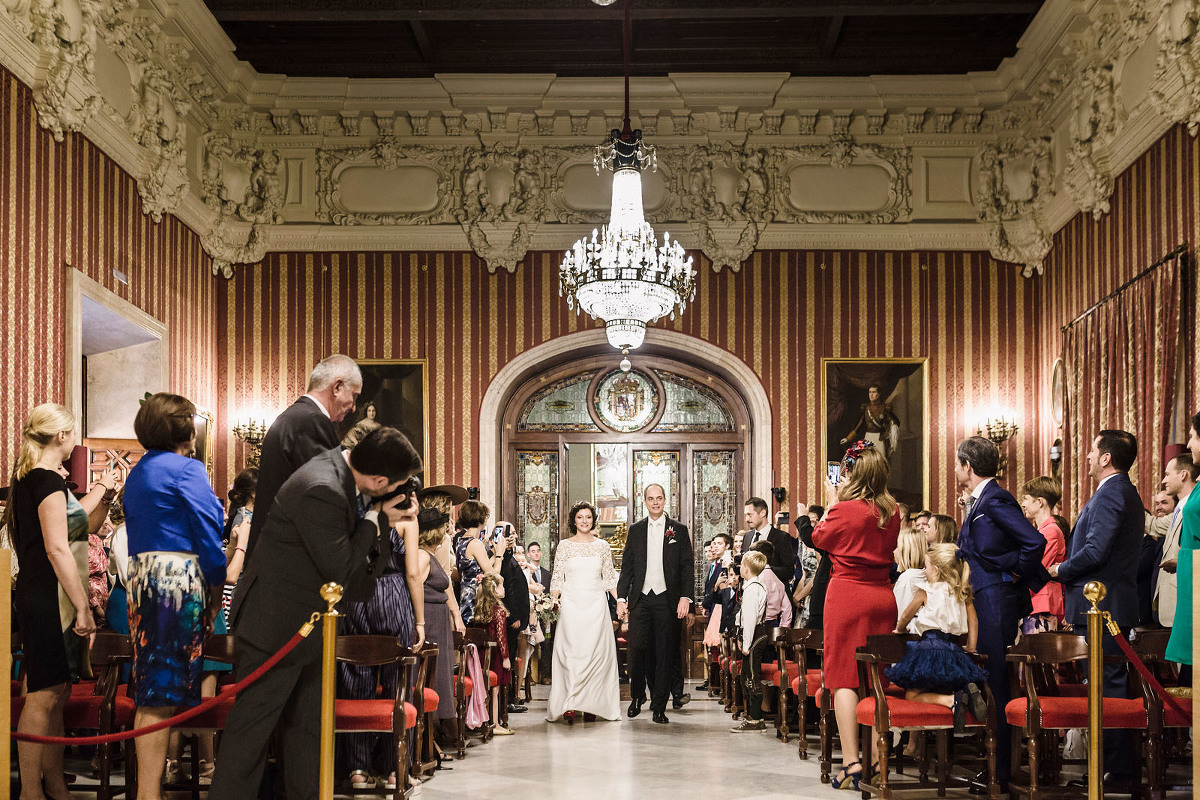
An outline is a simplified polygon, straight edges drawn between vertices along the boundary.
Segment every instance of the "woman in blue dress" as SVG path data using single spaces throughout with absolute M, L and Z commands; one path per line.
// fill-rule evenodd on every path
M 478 501 L 468 500 L 461 504 L 458 515 L 458 525 L 463 529 L 455 544 L 455 556 L 460 578 L 459 604 L 464 624 L 471 625 L 474 615 L 475 600 L 481 578 L 484 573 L 499 573 L 506 546 L 505 538 L 501 538 L 492 546 L 482 537 L 491 511 L 486 505 Z
M 195 451 L 195 405 L 179 395 L 159 393 L 147 398 L 135 417 L 134 428 L 139 442 L 147 451 L 130 472 L 126 482 L 124 498 L 129 554 L 128 596 L 133 657 L 133 697 L 137 709 L 134 726 L 139 728 L 170 718 L 180 706 L 196 706 L 200 701 L 203 642 L 219 611 L 226 572 L 226 561 L 221 539 L 223 509 L 210 484 L 203 463 L 189 456 Z M 139 800 L 159 800 L 170 729 L 164 729 L 137 739 Z

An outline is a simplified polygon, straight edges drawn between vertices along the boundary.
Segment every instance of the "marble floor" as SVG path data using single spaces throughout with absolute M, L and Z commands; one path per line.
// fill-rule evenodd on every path
M 798 760 L 795 740 L 784 746 L 772 732 L 731 734 L 729 717 L 717 703 L 693 692 L 695 699 L 678 712 L 668 709 L 669 725 L 651 723 L 648 707 L 638 719 L 613 722 L 550 724 L 544 718 L 548 687 L 537 687 L 528 713 L 509 716 L 515 734 L 470 749 L 465 760 L 453 762 L 453 770 L 439 772 L 421 787 L 419 796 L 425 800 L 472 797 L 497 799 L 540 797 L 576 800 L 616 800 L 626 798 L 697 800 L 708 798 L 831 800 L 842 794 L 821 783 L 815 753 L 806 761 Z

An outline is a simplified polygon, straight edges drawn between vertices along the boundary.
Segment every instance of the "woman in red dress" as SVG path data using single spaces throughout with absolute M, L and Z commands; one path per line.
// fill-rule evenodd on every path
M 824 607 L 824 687 L 833 694 L 833 703 L 841 744 L 843 768 L 831 781 L 835 789 L 850 781 L 857 791 L 863 766 L 856 759 L 859 738 L 856 718 L 858 675 L 855 653 L 870 635 L 890 633 L 896 626 L 897 610 L 888 575 L 901 526 L 896 501 L 887 491 L 889 467 L 881 448 L 862 440 L 850 448 L 843 463 L 840 484 L 828 487 L 827 513 L 811 535 L 815 546 L 830 556 L 832 567 Z

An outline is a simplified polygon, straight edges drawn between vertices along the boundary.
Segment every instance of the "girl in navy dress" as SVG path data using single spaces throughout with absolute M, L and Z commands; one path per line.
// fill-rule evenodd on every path
M 921 639 L 907 644 L 905 656 L 886 671 L 888 680 L 905 689 L 907 700 L 942 705 L 953 710 L 955 730 L 961 732 L 965 726 L 968 709 L 980 723 L 985 721 L 987 708 L 981 689 L 986 680 L 986 674 L 955 640 L 963 634 L 967 634 L 967 650 L 974 651 L 978 633 L 978 626 L 969 579 L 969 566 L 959 558 L 955 545 L 935 544 L 928 549 L 925 561 L 925 580 L 917 583 L 912 599 L 897 621 L 896 633 L 906 632 L 911 621 Z

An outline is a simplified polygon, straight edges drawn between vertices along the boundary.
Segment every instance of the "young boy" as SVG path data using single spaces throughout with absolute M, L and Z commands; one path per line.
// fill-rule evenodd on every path
M 742 631 L 741 651 L 747 657 L 743 667 L 743 677 L 746 681 L 746 718 L 730 729 L 735 733 L 766 730 L 761 707 L 762 697 L 762 686 L 750 669 L 750 653 L 757 629 L 764 619 L 767 603 L 767 589 L 760 576 L 767 565 L 767 556 L 759 551 L 750 551 L 743 556 L 739 572 L 743 581 L 742 601 L 738 616 Z

